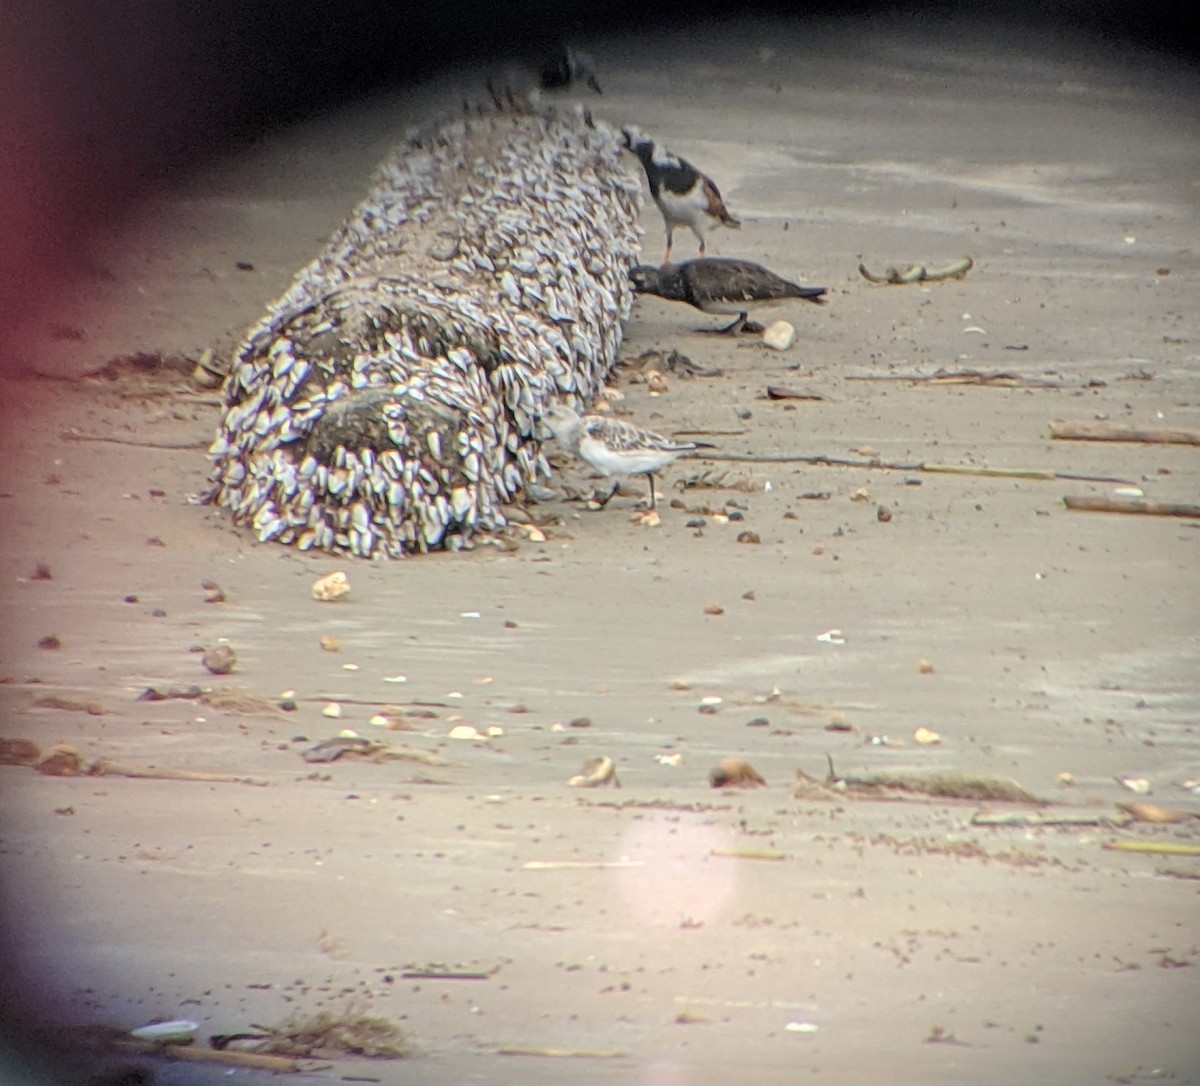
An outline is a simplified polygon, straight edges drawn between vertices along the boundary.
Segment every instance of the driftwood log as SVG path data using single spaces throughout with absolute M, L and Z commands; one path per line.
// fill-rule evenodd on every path
M 1053 420 L 1049 425 L 1049 434 L 1052 439 L 1122 442 L 1156 444 L 1177 444 L 1200 445 L 1200 429 L 1193 429 L 1158 427 L 1140 427 L 1102 420 L 1076 421 Z
M 503 506 L 547 470 L 535 417 L 550 397 L 561 396 L 578 405 L 597 394 L 614 363 L 632 296 L 626 271 L 637 260 L 641 183 L 622 160 L 620 133 L 578 108 L 558 111 L 505 110 L 476 113 L 413 134 L 381 167 L 367 197 L 242 343 L 223 389 L 224 412 L 211 449 L 211 489 L 200 498 L 230 509 L 236 521 L 251 525 L 258 539 L 367 557 L 469 546 L 473 535 L 504 526 Z

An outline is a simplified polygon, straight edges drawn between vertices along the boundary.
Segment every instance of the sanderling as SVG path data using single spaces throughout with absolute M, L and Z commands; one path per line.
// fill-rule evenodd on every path
M 581 415 L 565 405 L 555 404 L 547 408 L 541 417 L 564 449 L 576 455 L 595 470 L 614 480 L 613 489 L 599 504 L 602 509 L 617 492 L 623 479 L 631 475 L 644 474 L 648 479 L 650 509 L 656 508 L 653 474 L 672 463 L 681 454 L 701 448 L 698 443 L 674 441 L 660 434 L 624 421 L 596 415 Z
M 591 55 L 562 44 L 553 52 L 537 63 L 525 61 L 510 62 L 487 77 L 486 86 L 493 103 L 498 108 L 511 108 L 526 112 L 538 109 L 542 101 L 542 90 L 566 90 L 581 83 L 599 94 L 603 93 L 595 73 Z
M 638 265 L 629 274 L 636 292 L 656 295 L 665 299 L 685 302 L 707 313 L 736 314 L 738 319 L 715 332 L 762 331 L 761 325 L 747 320 L 750 308 L 764 308 L 793 298 L 822 305 L 826 288 L 803 286 L 790 282 L 758 264 L 742 260 L 722 258 L 704 258 L 658 268 L 648 265 Z
M 643 165 L 653 198 L 665 220 L 667 244 L 663 260 L 665 266 L 669 261 L 672 245 L 674 226 L 688 226 L 698 239 L 700 256 L 706 253 L 704 231 L 719 225 L 737 229 L 742 224 L 727 209 L 716 185 L 711 178 L 685 160 L 671 153 L 635 128 L 627 127 L 623 129 L 625 146 L 637 156 Z

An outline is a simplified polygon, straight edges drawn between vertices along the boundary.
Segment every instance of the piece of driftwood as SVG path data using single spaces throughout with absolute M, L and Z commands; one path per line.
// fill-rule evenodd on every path
M 1023 478 L 1042 480 L 1065 480 L 1133 485 L 1133 481 L 1126 478 L 1054 471 L 1050 469 L 1031 469 L 997 468 L 974 465 L 948 464 L 924 461 L 900 462 L 883 460 L 878 458 L 856 459 L 820 454 L 767 454 L 712 452 L 706 450 L 700 458 L 705 460 L 752 463 L 802 463 L 815 465 L 913 472 Z
M 1114 839 L 1103 842 L 1103 848 L 1109 850 L 1167 855 L 1200 856 L 1200 845 L 1192 845 L 1176 842 L 1145 841 L 1139 840 L 1118 840 Z
M 511 1056 L 529 1056 L 563 1058 L 584 1058 L 603 1059 L 620 1058 L 627 1054 L 623 1049 L 601 1049 L 578 1047 L 539 1046 L 520 1044 L 503 1044 L 497 1048 L 497 1054 Z
M 1012 811 L 999 813 L 977 812 L 971 819 L 971 825 L 988 826 L 1017 826 L 1021 827 L 1066 825 L 1073 826 L 1108 825 L 1125 825 L 1134 820 L 1133 816 L 1124 812 L 1085 812 L 1081 811 L 1045 812 Z
M 773 861 L 782 861 L 787 858 L 786 853 L 774 849 L 764 848 L 752 848 L 722 847 L 710 849 L 710 855 L 715 857 L 741 859 Z
M 87 773 L 92 776 L 116 776 L 129 778 L 200 782 L 205 783 L 231 783 L 244 784 L 262 787 L 269 783 L 263 779 L 230 774 L 146 766 L 132 766 L 119 763 L 106 759 L 99 759 L 88 766 Z
M 1171 503 L 1133 499 L 1116 499 L 1100 496 L 1088 496 L 1063 496 L 1063 502 L 1067 509 L 1081 511 L 1113 512 L 1113 513 L 1200 518 L 1200 505 L 1181 503 Z
M 114 1041 L 111 1047 L 116 1051 L 133 1054 L 160 1056 L 181 1061 L 211 1063 L 234 1067 L 296 1073 L 302 1069 L 300 1063 L 292 1058 L 233 1050 L 210 1049 L 191 1046 L 171 1045 L 160 1045 L 150 1042 L 132 1041 Z
M 1049 425 L 1049 435 L 1052 439 L 1162 444 L 1177 444 L 1200 445 L 1200 429 L 1156 427 L 1140 427 L 1104 420 L 1070 421 L 1055 419 Z
M 621 861 L 528 861 L 522 864 L 522 870 L 565 870 L 588 869 L 633 868 L 645 867 L 645 861 L 635 860 L 625 860 Z
M 109 443 L 141 448 L 150 448 L 174 451 L 190 451 L 207 449 L 211 442 L 207 440 L 195 441 L 159 441 L 148 439 L 119 436 L 82 433 L 74 431 L 62 431 L 60 437 L 64 440 L 78 442 L 90 442 Z

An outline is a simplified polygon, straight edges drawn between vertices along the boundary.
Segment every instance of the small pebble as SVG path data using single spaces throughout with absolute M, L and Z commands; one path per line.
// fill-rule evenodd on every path
M 236 665 L 236 653 L 227 643 L 220 643 L 205 651 L 202 660 L 203 666 L 213 674 L 222 675 L 230 673 Z
M 795 328 L 788 322 L 784 320 L 777 320 L 767 327 L 762 335 L 764 345 L 774 350 L 781 351 L 787 350 L 794 344 L 796 337 Z

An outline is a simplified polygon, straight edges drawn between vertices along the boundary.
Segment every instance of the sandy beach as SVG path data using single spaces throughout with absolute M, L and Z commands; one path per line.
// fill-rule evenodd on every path
M 448 72 L 402 96 L 380 96 L 273 133 L 186 176 L 88 237 L 53 306 L 10 342 L 2 385 L 0 738 L 74 746 L 85 762 L 225 775 L 242 781 L 43 775 L 24 765 L 0 765 L 0 862 L 14 1066 L 68 1048 L 74 1029 L 191 1019 L 200 1040 L 323 1011 L 384 1016 L 403 1027 L 415 1051 L 404 1059 L 305 1059 L 292 1082 L 749 1085 L 783 1083 L 1200 1083 L 1200 858 L 1200 566 L 1200 518 L 1069 510 L 1064 497 L 1200 503 L 1197 444 L 1051 439 L 1053 420 L 1191 432 L 1200 429 L 1200 165 L 1194 73 L 1132 48 L 942 33 L 879 20 L 816 32 L 782 20 L 588 44 L 604 77 L 596 115 L 641 127 L 713 175 L 742 228 L 710 234 L 711 254 L 744 257 L 828 290 L 828 305 L 780 310 L 798 331 L 789 351 L 701 331 L 717 319 L 657 298 L 637 301 L 612 380 L 618 416 L 668 434 L 698 434 L 734 459 L 681 459 L 659 477 L 660 525 L 635 522 L 644 479 L 597 512 L 564 498 L 529 505 L 544 538 L 396 561 L 366 562 L 259 544 L 222 511 L 188 502 L 205 484 L 220 395 L 190 377 L 205 348 L 222 360 L 363 194 L 373 167 L 409 128 L 479 93 L 479 71 Z M 1046 805 L 796 786 L 797 770 L 821 781 L 836 778 L 1009 778 Z M 269 1081 L 271 1072 L 80 1050 L 63 1083 L 137 1064 L 162 1084 Z M 302 751 L 344 729 L 408 750 L 408 757 L 308 763 Z M 922 262 L 933 269 L 971 256 L 962 279 L 878 286 L 859 273 Z M 768 783 L 757 789 L 710 789 L 708 771 L 724 756 L 746 758 Z M 715 376 L 670 372 L 656 394 L 633 359 L 675 350 Z M 595 756 L 612 758 L 622 787 L 572 788 L 566 782 Z M 555 487 L 601 486 L 579 462 L 555 456 Z M 340 568 L 352 585 L 344 601 L 315 601 L 312 582 Z M 225 638 L 238 655 L 231 674 L 210 675 L 200 655 Z M 661 257 L 663 222 L 646 198 L 645 259 Z M 1129 802 L 1181 813 L 1180 822 L 1130 821 Z M 146 689 L 193 686 L 198 696 L 143 700 Z M 696 256 L 693 237 L 676 232 L 676 259 Z

